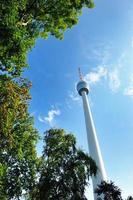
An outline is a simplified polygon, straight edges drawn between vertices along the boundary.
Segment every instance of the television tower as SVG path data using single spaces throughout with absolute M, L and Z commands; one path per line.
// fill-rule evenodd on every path
M 99 184 L 103 181 L 107 181 L 107 177 L 103 161 L 97 136 L 93 120 L 90 107 L 88 98 L 87 97 L 88 92 L 89 94 L 89 89 L 86 81 L 84 81 L 81 72 L 79 67 L 79 74 L 80 80 L 77 85 L 77 90 L 80 96 L 82 96 L 84 112 L 86 126 L 87 136 L 89 151 L 90 156 L 94 159 L 98 168 L 98 171 L 96 176 L 94 177 L 93 175 L 92 180 L 93 184 L 94 200 L 98 199 L 97 198 L 97 194 L 96 196 L 95 192 L 94 192 L 98 184 Z M 100 198 L 101 199 L 103 199 L 102 195 Z

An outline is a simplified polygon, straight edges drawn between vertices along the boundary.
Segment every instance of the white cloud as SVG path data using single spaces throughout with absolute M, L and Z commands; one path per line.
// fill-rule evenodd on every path
M 90 85 L 93 85 L 98 83 L 103 80 L 103 79 L 107 81 L 107 85 L 108 84 L 110 89 L 114 92 L 117 92 L 120 87 L 121 84 L 119 76 L 119 68 L 116 68 L 111 71 L 109 71 L 107 67 L 103 66 L 105 67 L 100 66 L 96 68 L 95 69 L 84 76 L 84 80 Z
M 90 73 L 85 74 L 84 79 L 88 84 L 90 87 L 95 86 L 101 82 L 102 82 L 107 85 L 107 86 L 111 92 L 115 93 L 120 91 L 120 88 L 123 84 L 123 79 L 121 79 L 123 76 L 123 72 L 125 72 L 125 67 L 129 66 L 128 65 L 128 60 L 132 60 L 128 58 L 129 54 L 129 50 L 127 49 L 122 52 L 121 53 L 117 58 L 113 59 L 114 54 L 112 50 L 113 50 L 113 47 L 111 43 L 106 44 L 108 43 L 103 42 L 95 45 L 90 44 L 85 38 L 86 37 L 82 37 L 81 39 L 80 37 L 81 47 L 81 52 L 85 58 L 86 58 L 90 61 L 94 61 L 94 62 L 97 67 L 93 68 L 90 69 L 92 70 L 88 72 Z M 74 91 L 69 94 L 69 98 L 78 103 L 81 98 L 80 97 L 76 91 L 76 88 Z M 133 96 L 133 83 L 132 86 L 128 87 L 124 92 L 124 95 Z M 83 67 L 84 65 L 86 70 L 88 67 L 88 62 L 82 64 Z M 133 48 L 133 36 L 131 39 L 131 44 Z
M 130 85 L 133 86 L 133 72 L 130 77 Z
M 133 74 L 131 74 L 130 79 L 129 85 L 124 91 L 124 95 L 131 97 L 133 97 Z
M 110 57 L 111 56 L 110 52 L 111 46 L 109 45 L 103 44 L 99 44 L 98 46 L 93 48 L 92 51 L 92 57 L 96 60 L 97 60 L 102 64 L 106 64 Z
M 80 46 L 81 52 L 83 55 L 83 56 L 89 60 L 95 60 L 95 62 L 97 62 L 103 65 L 106 64 L 109 59 L 110 59 L 111 55 L 112 44 L 110 43 L 106 44 L 108 43 L 104 41 L 98 43 L 94 41 L 92 42 L 94 43 L 90 43 L 90 41 L 88 37 L 88 36 L 85 35 L 79 38 L 80 42 Z
M 36 112 L 37 111 L 32 111 L 30 114 L 31 117 L 35 116 Z
M 68 109 L 72 109 L 72 108 L 71 104 L 67 98 L 65 101 L 65 103 Z
M 128 96 L 133 97 L 133 87 L 128 87 L 130 88 L 126 88 L 124 92 L 124 95 Z
M 79 101 L 80 99 L 79 95 L 77 94 L 79 93 L 75 94 L 74 92 L 71 92 L 69 95 L 70 98 L 74 101 Z
M 106 67 L 101 67 L 101 66 L 95 69 L 95 70 L 90 72 L 84 76 L 84 80 L 87 82 L 88 82 L 89 85 L 94 84 L 95 84 L 100 81 L 101 81 L 101 79 L 106 77 L 107 76 L 107 72 L 108 72 Z
M 110 70 L 106 67 L 108 66 L 97 66 L 99 67 L 95 68 L 87 74 L 84 77 L 84 79 L 88 84 L 90 86 L 98 84 L 99 82 L 103 80 L 107 82 L 106 83 L 112 92 L 117 92 L 119 89 L 121 84 L 119 76 L 119 67 L 112 70 Z M 79 103 L 80 98 L 81 99 L 77 92 L 71 92 L 69 95 L 69 99 L 70 98 L 74 101 Z M 77 84 L 78 83 L 75 83 L 75 89 Z M 74 90 L 76 91 L 76 89 Z
M 47 123 L 51 126 L 53 126 L 53 124 L 55 117 L 60 115 L 61 113 L 62 112 L 58 109 L 52 109 L 48 112 L 48 116 L 44 117 L 39 116 L 38 119 L 40 122 Z
M 119 74 L 117 69 L 112 70 L 114 71 L 109 72 L 108 77 L 109 75 L 109 85 L 110 89 L 114 92 L 117 92 L 120 87 L 121 83 L 120 84 Z
M 106 77 L 107 75 L 107 69 L 106 67 L 102 67 L 100 66 L 96 68 L 95 69 L 84 76 L 84 80 L 90 85 L 96 84 L 97 83 L 101 81 L 101 79 Z M 81 104 L 81 98 L 78 93 L 76 89 L 77 82 L 76 84 L 75 82 L 75 88 L 74 92 L 69 92 L 69 97 L 71 100 L 77 102 L 80 106 Z
M 43 123 L 45 123 L 44 117 L 43 117 L 39 115 L 38 118 L 39 121 Z

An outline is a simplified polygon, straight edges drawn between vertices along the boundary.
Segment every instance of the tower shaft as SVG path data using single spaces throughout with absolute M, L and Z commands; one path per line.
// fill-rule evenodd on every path
M 93 187 L 93 189 L 94 191 L 98 184 L 99 184 L 103 181 L 107 181 L 107 177 L 103 161 L 99 145 L 93 120 L 90 108 L 89 101 L 87 97 L 87 94 L 85 90 L 82 90 L 80 95 L 82 96 L 84 112 L 86 127 L 87 133 L 87 137 L 89 149 L 90 156 L 95 160 L 96 164 L 98 167 L 98 171 L 96 177 L 92 177 Z M 94 199 L 96 200 L 97 198 L 96 194 L 94 192 Z

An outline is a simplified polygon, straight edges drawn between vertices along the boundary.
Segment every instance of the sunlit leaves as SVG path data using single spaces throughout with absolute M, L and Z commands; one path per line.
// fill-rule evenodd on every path
M 36 174 L 37 162 L 36 147 L 36 143 L 38 138 L 38 134 L 36 130 L 33 125 L 33 118 L 29 116 L 28 111 L 28 102 L 30 98 L 29 90 L 31 83 L 24 79 L 19 79 L 15 80 L 5 75 L 1 75 L 0 78 L 0 197 L 2 197 L 2 200 L 7 199 L 9 200 L 13 198 L 15 199 L 19 199 L 23 192 L 29 192 L 33 186 Z
M 12 0 L 8 1 L 1 1 L 0 4 L 0 64 L 0 70 L 16 76 L 20 75 L 23 68 L 27 66 L 27 60 L 26 62 L 27 53 L 34 45 L 37 38 L 41 37 L 45 39 L 50 35 L 52 35 L 59 39 L 63 39 L 63 34 L 66 29 L 70 28 L 78 22 L 78 18 L 81 13 L 83 7 L 93 8 L 94 4 L 91 0 L 59 0 L 61 1 L 55 0 Z
M 86 154 L 81 150 L 77 149 L 76 144 L 76 140 L 74 135 L 65 133 L 65 131 L 61 129 L 51 129 L 48 131 L 46 131 L 44 138 L 44 148 L 42 160 L 42 164 L 40 165 L 39 176 L 40 174 L 40 179 L 38 183 L 34 188 L 31 195 L 31 200 L 50 200 L 54 199 L 63 200 L 77 199 L 81 200 L 86 199 L 85 194 L 85 186 L 88 185 L 88 181 L 91 176 L 96 174 L 97 168 L 95 162 Z

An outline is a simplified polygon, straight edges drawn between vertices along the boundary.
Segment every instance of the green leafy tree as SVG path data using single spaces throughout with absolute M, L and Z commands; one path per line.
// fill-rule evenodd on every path
M 31 199 L 34 200 L 56 200 L 54 199 L 63 200 L 87 200 L 85 196 L 85 188 L 88 184 L 89 177 L 93 175 L 96 175 L 97 169 L 95 162 L 85 153 L 81 150 L 76 148 L 76 141 L 75 137 L 71 134 L 66 134 L 64 130 L 60 129 L 51 129 L 46 131 L 44 139 L 44 149 L 42 159 L 42 164 L 40 170 L 40 177 L 39 182 L 36 186 L 32 192 Z
M 121 190 L 116 186 L 115 185 L 113 182 L 107 182 L 103 181 L 100 185 L 98 185 L 97 189 L 95 191 L 99 197 L 96 199 L 100 200 L 100 196 L 103 195 L 104 199 L 105 200 L 122 200 L 121 194 Z
M 31 84 L 27 81 L 23 79 L 13 80 L 5 75 L 1 75 L 0 78 L 0 200 L 20 199 L 20 196 L 24 193 L 28 193 L 31 189 L 34 184 L 34 182 L 36 175 L 37 161 L 38 163 L 36 152 L 36 144 L 38 136 L 37 130 L 33 127 L 33 118 L 29 116 L 28 111 L 28 102 L 30 98 L 29 89 Z
M 129 200 L 133 200 L 133 197 L 131 196 L 130 196 L 126 199 Z
M 46 38 L 50 35 L 54 35 L 57 38 L 61 39 L 65 30 L 70 28 L 78 22 L 78 18 L 81 13 L 82 8 L 85 7 L 92 8 L 94 5 L 92 0 L 7 0 L 5 1 L 0 1 L 0 70 L 5 71 L 14 75 L 19 75 L 22 70 L 22 68 L 26 66 L 26 54 L 31 48 L 35 44 L 35 40 L 39 37 Z

